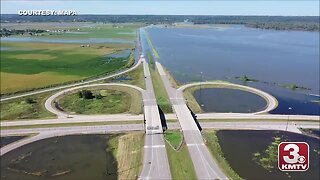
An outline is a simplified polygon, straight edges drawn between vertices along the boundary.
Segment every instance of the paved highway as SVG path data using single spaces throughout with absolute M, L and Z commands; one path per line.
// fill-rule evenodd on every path
M 181 92 L 175 89 L 171 84 L 168 77 L 165 72 L 162 66 L 159 62 L 156 62 L 156 66 L 161 77 L 170 99 L 172 105 L 180 124 L 182 131 L 183 129 L 184 139 L 186 143 L 195 168 L 198 179 L 228 179 L 226 175 L 222 171 L 215 161 L 213 159 L 211 155 L 203 141 L 202 136 L 192 116 L 190 111 L 186 105 L 184 98 Z
M 1 155 L 6 153 L 21 146 L 38 140 L 56 136 L 61 136 L 71 134 L 105 133 L 120 132 L 144 130 L 144 124 L 125 124 L 123 125 L 110 125 L 88 126 L 54 127 L 56 128 L 39 128 L 21 129 L 5 130 L 1 130 L 1 136 L 30 134 L 38 133 L 40 134 L 32 138 L 26 139 L 21 140 L 1 148 Z M 300 128 L 306 128 L 319 129 L 319 122 L 302 122 L 298 121 L 296 122 L 291 122 L 288 124 L 288 128 L 286 128 L 287 124 L 286 122 L 239 122 L 235 123 L 231 122 L 200 122 L 201 127 L 205 129 L 219 129 L 258 130 L 286 130 L 297 133 L 302 133 L 296 129 Z M 158 139 L 160 134 L 155 134 L 154 136 L 150 135 L 148 141 L 145 145 L 145 149 L 153 149 L 153 151 L 148 151 L 145 153 L 152 153 L 148 156 L 155 156 L 160 153 L 157 151 L 163 151 L 163 144 L 159 144 L 163 142 L 163 138 L 159 138 L 162 140 L 156 141 L 152 139 Z M 158 167 L 162 167 L 162 161 L 168 161 L 159 156 L 156 162 L 160 165 L 146 168 L 152 172 L 160 172 Z M 168 123 L 168 129 L 180 129 L 179 123 Z M 151 166 L 148 162 L 152 162 L 155 164 L 153 161 L 146 161 L 146 166 Z M 160 152 L 161 154 L 166 152 Z M 154 170 L 150 169 L 154 168 Z
M 143 167 L 142 172 L 139 179 L 171 179 L 170 169 L 167 154 L 166 152 L 162 126 L 160 118 L 160 114 L 157 105 L 151 78 L 148 64 L 145 60 L 143 56 L 141 56 L 141 62 L 143 62 L 144 71 L 146 86 L 146 90 L 143 96 L 144 106 L 144 114 L 146 122 L 145 127 L 146 125 L 146 131 L 144 151 L 144 163 Z

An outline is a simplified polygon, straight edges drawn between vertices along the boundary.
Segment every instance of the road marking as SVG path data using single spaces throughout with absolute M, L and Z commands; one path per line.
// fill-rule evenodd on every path
M 151 146 L 144 146 L 144 148 L 164 148 L 166 146 L 164 145 L 155 145 Z
M 206 144 L 202 143 L 200 144 L 187 144 L 187 146 L 200 146 L 198 145 L 204 146 Z

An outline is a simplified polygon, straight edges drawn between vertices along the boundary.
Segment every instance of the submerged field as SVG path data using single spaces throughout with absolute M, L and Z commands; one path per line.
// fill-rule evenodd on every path
M 10 152 L 5 155 L 1 158 L 1 179 L 61 179 L 137 179 L 142 168 L 143 142 L 143 132 L 134 132 L 136 133 L 120 134 L 98 135 L 75 135 L 51 138 L 32 143 Z
M 48 24 L 35 23 L 35 27 L 41 27 L 47 29 L 51 28 L 50 33 L 46 32 L 36 36 L 24 35 L 17 35 L 6 37 L 1 39 L 1 94 L 5 94 L 30 90 L 67 82 L 74 81 L 86 78 L 116 71 L 132 64 L 133 59 L 128 57 L 112 58 L 107 58 L 108 54 L 112 54 L 126 50 L 130 50 L 134 48 L 133 40 L 136 36 L 135 33 L 136 29 L 140 25 L 109 25 L 97 24 L 75 27 L 77 26 L 63 26 L 59 29 L 67 29 L 71 31 L 61 33 L 55 32 Z M 15 25 L 5 25 L 12 28 L 16 28 L 21 26 Z M 30 23 L 24 26 L 31 27 Z

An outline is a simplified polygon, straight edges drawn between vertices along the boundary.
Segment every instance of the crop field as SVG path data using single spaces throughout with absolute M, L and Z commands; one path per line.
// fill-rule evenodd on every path
M 110 72 L 115 71 L 125 66 L 128 62 L 122 59 L 106 60 L 104 56 L 111 53 L 129 48 L 131 48 L 131 45 L 125 44 L 105 44 L 101 45 L 97 44 L 93 45 L 88 48 L 82 48 L 75 44 L 40 43 L 27 43 L 3 42 L 2 46 L 8 47 L 13 50 L 1 51 L 1 94 L 3 94 L 32 89 L 75 80 L 83 79 L 88 77 Z
M 134 44 L 129 42 L 133 41 L 136 36 L 136 30 L 142 24 L 112 24 L 90 23 L 23 23 L 19 24 L 9 23 L 3 23 L 4 28 L 13 29 L 41 29 L 49 31 L 32 36 L 28 34 L 20 35 L 12 35 L 15 39 L 12 41 L 1 41 L 1 95 L 32 90 L 36 88 L 41 88 L 64 83 L 83 79 L 98 75 L 110 73 L 131 65 L 125 58 L 106 58 L 107 55 L 134 48 Z M 23 37 L 27 37 L 32 39 L 45 37 L 49 41 L 41 42 L 35 42 L 28 39 L 18 40 Z M 72 39 L 82 43 L 68 43 L 63 41 L 68 39 Z M 122 43 L 117 43 L 112 41 L 112 39 L 121 39 L 126 40 Z M 104 43 L 94 40 L 111 39 L 110 42 Z M 85 43 L 88 39 L 92 40 L 92 44 Z M 58 37 L 63 42 L 54 42 Z M 63 32 L 57 31 L 64 30 Z

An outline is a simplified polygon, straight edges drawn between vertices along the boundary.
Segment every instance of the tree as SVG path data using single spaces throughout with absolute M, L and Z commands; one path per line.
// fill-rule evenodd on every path
M 30 97 L 26 99 L 25 102 L 29 104 L 32 104 L 36 102 L 31 98 Z
M 87 99 L 93 99 L 94 98 L 93 93 L 89 90 L 84 90 L 80 91 L 82 95 L 81 94 L 82 98 Z

